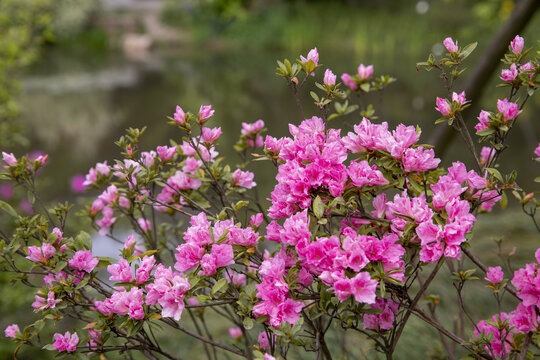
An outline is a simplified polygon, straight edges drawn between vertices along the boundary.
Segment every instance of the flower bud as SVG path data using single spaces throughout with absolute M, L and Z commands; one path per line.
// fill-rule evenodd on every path
M 331 86 L 335 85 L 336 81 L 336 75 L 329 69 L 328 68 L 325 72 L 324 77 L 324 81 L 325 85 Z
M 447 116 L 450 115 L 451 111 L 451 107 L 447 100 L 442 98 L 437 97 L 436 103 L 437 107 L 435 109 L 440 112 L 443 116 Z
M 177 105 L 176 107 L 176 111 L 174 115 L 174 120 L 177 124 L 181 125 L 185 122 L 186 118 L 186 117 L 185 113 L 181 107 Z
M 521 53 L 523 49 L 524 45 L 524 39 L 518 35 L 516 35 L 516 37 L 511 41 L 510 45 L 513 53 L 516 54 L 516 55 Z
M 451 37 L 447 37 L 443 42 L 443 44 L 448 51 L 452 53 L 455 52 L 457 52 L 459 49 L 457 45 L 457 40 L 455 43 Z

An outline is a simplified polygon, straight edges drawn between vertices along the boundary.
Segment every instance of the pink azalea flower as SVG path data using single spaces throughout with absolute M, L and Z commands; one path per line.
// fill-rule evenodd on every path
M 518 75 L 518 71 L 516 65 L 517 64 L 512 64 L 510 68 L 511 69 L 503 69 L 501 72 L 500 80 L 501 79 L 507 82 L 512 82 L 516 79 Z
M 341 79 L 345 85 L 346 85 L 353 91 L 358 89 L 358 86 L 354 80 L 349 74 L 345 73 L 341 75 Z
M 41 247 L 33 246 L 29 246 L 27 250 L 28 250 L 28 255 L 26 258 L 32 261 L 37 262 L 46 263 L 48 259 L 56 254 L 56 248 L 50 244 L 44 242 Z
M 504 122 L 515 119 L 522 111 L 519 108 L 517 103 L 515 103 L 509 102 L 506 98 L 502 100 L 499 99 L 497 102 L 497 107 L 498 111 L 502 114 Z
M 70 332 L 66 332 L 64 335 L 57 333 L 54 334 L 54 339 L 55 341 L 53 345 L 54 348 L 59 351 L 74 352 L 76 350 L 79 340 L 77 333 L 70 334 Z
M 330 69 L 326 69 L 324 76 L 324 84 L 330 86 L 331 86 L 335 85 L 336 81 L 336 76 Z
M 263 331 L 259 333 L 258 338 L 258 342 L 260 347 L 264 350 L 268 350 L 270 347 L 269 340 L 267 335 L 265 331 Z
M 0 184 L 0 198 L 8 200 L 12 198 L 14 194 L 14 190 L 12 185 L 11 184 L 3 183 L 4 184 Z
M 177 105 L 176 107 L 176 111 L 174 115 L 174 120 L 177 124 L 182 125 L 185 121 L 186 119 L 186 115 L 181 107 Z
M 493 284 L 496 284 L 502 282 L 504 275 L 501 266 L 497 266 L 495 267 L 490 267 L 488 268 L 488 272 L 486 274 L 485 280 Z
M 437 105 L 435 109 L 440 112 L 443 116 L 447 116 L 451 114 L 451 107 L 447 100 L 446 99 L 437 97 L 436 101 L 436 105 Z
M 69 266 L 77 270 L 84 271 L 88 273 L 92 272 L 99 262 L 99 259 L 94 257 L 93 256 L 91 251 L 87 251 L 79 250 L 74 254 L 73 258 L 68 260 Z
M 537 157 L 536 160 L 540 160 L 540 142 L 534 151 L 534 153 Z
M 516 54 L 516 55 L 521 53 L 523 49 L 524 45 L 524 39 L 518 35 L 516 35 L 516 37 L 511 41 L 510 46 L 512 50 L 513 53 Z
M 229 328 L 228 331 L 230 336 L 234 339 L 236 339 L 242 336 L 243 335 L 242 330 L 238 327 L 234 328 Z
M 437 158 L 435 158 L 433 149 L 424 150 L 422 146 L 417 147 L 419 148 L 410 148 L 405 151 L 402 159 L 405 172 L 421 171 L 419 172 L 430 170 L 436 168 L 439 164 L 441 160 Z
M 351 161 L 347 172 L 353 184 L 359 187 L 366 185 L 371 186 L 380 186 L 385 185 L 389 183 L 378 169 L 376 165 L 370 166 L 366 159 L 359 162 L 355 161 Z
M 465 92 L 463 91 L 459 94 L 455 92 L 452 93 L 452 101 L 453 101 L 457 102 L 460 106 L 464 105 L 467 101 L 466 99 Z
M 308 53 L 306 58 L 302 56 L 300 56 L 301 61 L 305 63 L 306 63 L 310 60 L 314 62 L 315 65 L 318 65 L 319 57 L 319 55 L 317 51 L 317 48 L 312 48 Z
M 481 151 L 481 159 L 480 159 L 482 164 L 485 164 L 491 160 L 495 154 L 495 150 L 493 148 L 484 146 Z
M 146 233 L 152 229 L 152 225 L 150 221 L 141 217 L 137 219 L 137 223 L 138 223 L 142 231 Z
M 256 184 L 253 180 L 254 178 L 254 173 L 247 171 L 242 171 L 238 169 L 232 174 L 233 180 L 233 184 L 236 186 L 242 187 L 250 189 L 257 185 Z
M 112 275 L 108 279 L 114 281 L 126 282 L 130 282 L 133 280 L 131 267 L 128 262 L 124 259 L 120 259 L 117 264 L 112 264 L 107 267 L 107 271 Z
M 11 338 L 15 338 L 17 333 L 20 333 L 20 330 L 18 325 L 17 324 L 13 324 L 8 326 L 7 326 L 5 330 L 5 336 Z
M 175 155 L 177 151 L 177 147 L 175 146 L 168 147 L 166 146 L 158 146 L 157 149 L 157 153 L 161 161 L 166 162 L 172 159 L 174 155 Z
M 452 53 L 455 52 L 457 52 L 459 49 L 457 44 L 457 40 L 455 43 L 454 40 L 450 37 L 446 37 L 448 38 L 444 39 L 443 44 L 448 51 Z
M 141 265 L 136 271 L 136 280 L 137 284 L 142 284 L 147 281 L 149 280 L 151 271 L 153 270 L 156 262 L 154 257 L 153 255 L 151 256 L 144 256 L 144 257 L 141 261 Z
M 373 65 L 364 66 L 364 64 L 360 64 L 357 70 L 358 74 L 360 78 L 361 79 L 365 80 L 369 79 L 373 75 L 374 69 Z
M 475 129 L 478 131 L 489 128 L 489 120 L 490 122 L 489 116 L 492 115 L 488 112 L 482 109 L 478 117 L 477 118 L 479 121 L 479 123 L 475 125 Z
M 214 143 L 218 140 L 221 135 L 222 131 L 221 132 L 221 127 L 212 128 L 212 129 L 206 127 L 202 127 L 202 134 L 201 138 L 204 143 Z
M 71 191 L 74 193 L 81 193 L 85 191 L 86 190 L 86 186 L 84 184 L 85 180 L 85 176 L 81 174 L 75 174 L 71 179 L 71 183 L 70 181 L 71 187 Z
M 13 153 L 9 153 L 2 152 L 2 156 L 5 163 L 9 166 L 14 166 L 17 164 L 17 160 Z
M 204 120 L 210 118 L 215 112 L 215 110 L 212 110 L 212 106 L 210 105 L 204 105 L 200 107 L 199 116 L 200 120 Z

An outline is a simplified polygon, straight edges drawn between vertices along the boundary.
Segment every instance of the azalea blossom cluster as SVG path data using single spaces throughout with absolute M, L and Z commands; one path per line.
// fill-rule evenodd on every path
M 519 350 L 513 337 L 520 334 L 526 334 L 532 331 L 537 331 L 540 327 L 540 248 L 535 252 L 536 263 L 530 263 L 515 271 L 511 282 L 517 290 L 517 297 L 521 300 L 516 309 L 509 313 L 503 312 L 497 314 L 493 316 L 490 322 L 480 321 L 476 326 L 474 333 L 476 339 L 472 340 L 483 346 L 487 352 L 499 357 L 506 357 L 514 350 Z M 489 268 L 486 278 L 496 289 L 503 281 L 504 274 L 500 266 L 498 267 Z M 481 341 L 486 338 L 490 340 L 487 341 Z

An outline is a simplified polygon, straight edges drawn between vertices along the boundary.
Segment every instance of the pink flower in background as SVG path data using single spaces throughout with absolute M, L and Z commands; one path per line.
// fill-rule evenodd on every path
M 363 314 L 363 325 L 364 329 L 383 330 L 388 330 L 392 328 L 395 316 L 397 313 L 399 308 L 399 304 L 390 299 L 377 298 L 375 304 L 371 304 L 371 308 L 383 310 L 381 314 Z
M 2 152 L 2 156 L 5 163 L 9 166 L 14 166 L 17 164 L 17 160 L 13 154 L 14 153 L 9 153 Z
M 217 141 L 221 135 L 222 131 L 221 132 L 221 127 L 212 128 L 203 127 L 202 130 L 202 137 L 201 135 L 202 142 L 207 143 L 213 143 Z
M 262 349 L 267 350 L 270 348 L 269 340 L 267 335 L 265 331 L 263 331 L 259 333 L 258 337 L 258 341 L 259 345 Z
M 12 198 L 14 194 L 14 190 L 12 185 L 11 184 L 3 183 L 1 184 L 0 185 L 0 198 L 7 200 L 11 199 Z
M 495 154 L 495 150 L 493 148 L 484 146 L 481 151 L 481 158 L 480 160 L 482 164 L 485 164 L 491 160 Z
M 459 49 L 457 44 L 457 40 L 455 43 L 454 40 L 450 37 L 446 37 L 448 38 L 444 39 L 443 44 L 448 51 L 451 52 L 457 52 Z
M 210 118 L 215 112 L 215 110 L 212 110 L 212 105 L 203 105 L 202 107 L 201 105 L 199 112 L 199 116 L 200 120 L 204 120 Z
M 102 162 L 104 163 L 97 163 L 95 167 L 95 171 L 99 174 L 104 176 L 108 176 L 110 173 L 110 169 L 108 165 L 107 166 L 107 161 Z
M 250 123 L 242 122 L 242 127 L 241 134 L 246 135 L 250 135 L 258 132 L 264 128 L 265 124 L 263 120 L 260 119 L 253 123 Z
M 238 169 L 232 174 L 233 180 L 233 184 L 236 186 L 242 187 L 250 189 L 257 185 L 256 184 L 253 180 L 254 178 L 254 173 L 247 171 L 242 171 Z
M 540 160 L 540 142 L 534 151 L 534 154 L 538 157 L 535 159 Z
M 519 108 L 517 103 L 515 103 L 509 102 L 506 98 L 502 100 L 499 99 L 497 102 L 497 107 L 498 111 L 502 114 L 503 118 L 504 121 L 508 121 L 514 119 L 522 112 Z
M 447 100 L 446 99 L 437 97 L 436 101 L 436 105 L 435 109 L 440 112 L 443 116 L 447 116 L 450 115 L 451 111 L 451 107 Z
M 512 64 L 510 68 L 511 69 L 503 69 L 501 72 L 500 80 L 501 79 L 507 82 L 512 82 L 516 79 L 518 75 L 518 71 L 516 65 L 517 64 Z
M 524 45 L 524 39 L 518 35 L 516 35 L 516 37 L 511 41 L 510 46 L 512 50 L 513 53 L 516 54 L 516 55 L 521 53 L 523 49 Z
M 242 330 L 238 327 L 234 328 L 229 328 L 228 331 L 230 336 L 234 339 L 236 339 L 242 336 Z
M 88 251 L 79 250 L 74 254 L 73 258 L 68 260 L 69 266 L 77 270 L 84 271 L 88 273 L 92 272 L 92 270 L 96 267 L 100 260 L 92 256 L 92 252 L 87 250 Z
M 493 284 L 496 284 L 502 282 L 504 275 L 501 266 L 497 266 L 495 267 L 490 267 L 488 268 L 488 272 L 486 274 L 485 280 Z
M 77 333 L 72 334 L 71 336 L 70 332 L 66 332 L 64 335 L 57 333 L 54 334 L 54 339 L 55 341 L 53 345 L 54 348 L 59 351 L 74 352 L 76 350 L 79 340 Z
M 353 91 L 358 89 L 358 86 L 354 80 L 349 74 L 345 73 L 341 75 L 341 79 L 345 85 L 346 85 Z
M 185 122 L 186 118 L 186 114 L 185 113 L 181 107 L 177 105 L 176 107 L 176 111 L 174 115 L 174 120 L 177 124 L 181 125 Z
M 7 326 L 4 332 L 6 337 L 13 338 L 15 338 L 17 333 L 20 333 L 20 330 L 18 325 L 17 324 L 13 324 L 8 326 Z
M 486 129 L 489 127 L 489 120 L 490 122 L 489 116 L 491 115 L 488 111 L 482 110 L 481 111 L 478 117 L 477 118 L 479 121 L 479 123 L 475 125 L 475 129 L 478 131 Z
M 373 65 L 371 65 L 365 66 L 364 64 L 360 64 L 358 67 L 357 71 L 360 78 L 361 79 L 365 80 L 369 79 L 373 75 L 374 69 Z
M 328 85 L 329 86 L 335 85 L 336 81 L 336 75 L 329 69 L 328 68 L 325 72 L 324 77 L 324 84 Z
M 85 181 L 85 176 L 81 174 L 75 174 L 71 179 L 71 183 L 70 181 L 71 187 L 71 191 L 74 193 L 81 193 L 85 191 L 86 190 L 86 186 L 84 185 Z
M 34 213 L 34 209 L 32 205 L 28 199 L 24 198 L 20 200 L 19 205 L 22 211 L 28 214 L 30 214 Z
M 151 230 L 152 229 L 152 225 L 150 221 L 146 219 L 142 218 L 138 218 L 140 219 L 137 219 L 137 223 L 138 223 L 140 227 L 143 232 L 147 232 Z

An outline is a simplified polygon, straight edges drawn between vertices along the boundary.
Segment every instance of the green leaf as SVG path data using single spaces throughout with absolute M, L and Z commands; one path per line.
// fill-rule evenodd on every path
M 91 236 L 87 233 L 83 231 L 82 231 L 76 236 L 75 241 L 76 243 L 88 250 L 91 250 L 92 248 L 92 240 Z
M 536 177 L 534 180 L 534 182 L 540 182 L 540 177 Z
M 313 208 L 313 212 L 316 217 L 320 219 L 321 218 L 322 218 L 324 214 L 325 206 L 320 197 L 318 195 L 313 201 L 313 205 L 312 203 Z
M 212 296 L 221 291 L 223 291 L 228 287 L 228 283 L 227 279 L 223 278 L 222 278 L 216 282 L 212 288 L 210 292 L 210 296 L 211 294 Z
M 246 317 L 243 321 L 243 324 L 246 330 L 249 330 L 253 328 L 254 324 L 253 320 L 251 318 Z
M 500 202 L 499 202 L 502 209 L 505 209 L 508 203 L 508 199 L 506 193 L 503 192 L 502 195 Z
M 494 168 L 487 168 L 486 170 L 493 176 L 502 183 L 504 182 L 502 176 L 498 170 Z
M 461 55 L 462 59 L 464 59 L 468 57 L 475 49 L 476 48 L 478 43 L 476 42 L 474 42 L 464 47 L 462 51 L 461 50 Z
M 442 117 L 444 118 L 440 118 L 435 121 L 435 124 L 444 123 L 442 122 L 447 122 L 448 120 L 449 119 Z
M 487 136 L 492 134 L 496 132 L 495 131 L 494 129 L 484 129 L 479 131 L 478 131 L 475 133 L 479 136 Z
M 18 217 L 18 215 L 16 211 L 11 207 L 11 205 L 3 201 L 0 201 L 0 209 L 4 210 L 6 212 L 10 215 L 14 217 Z

